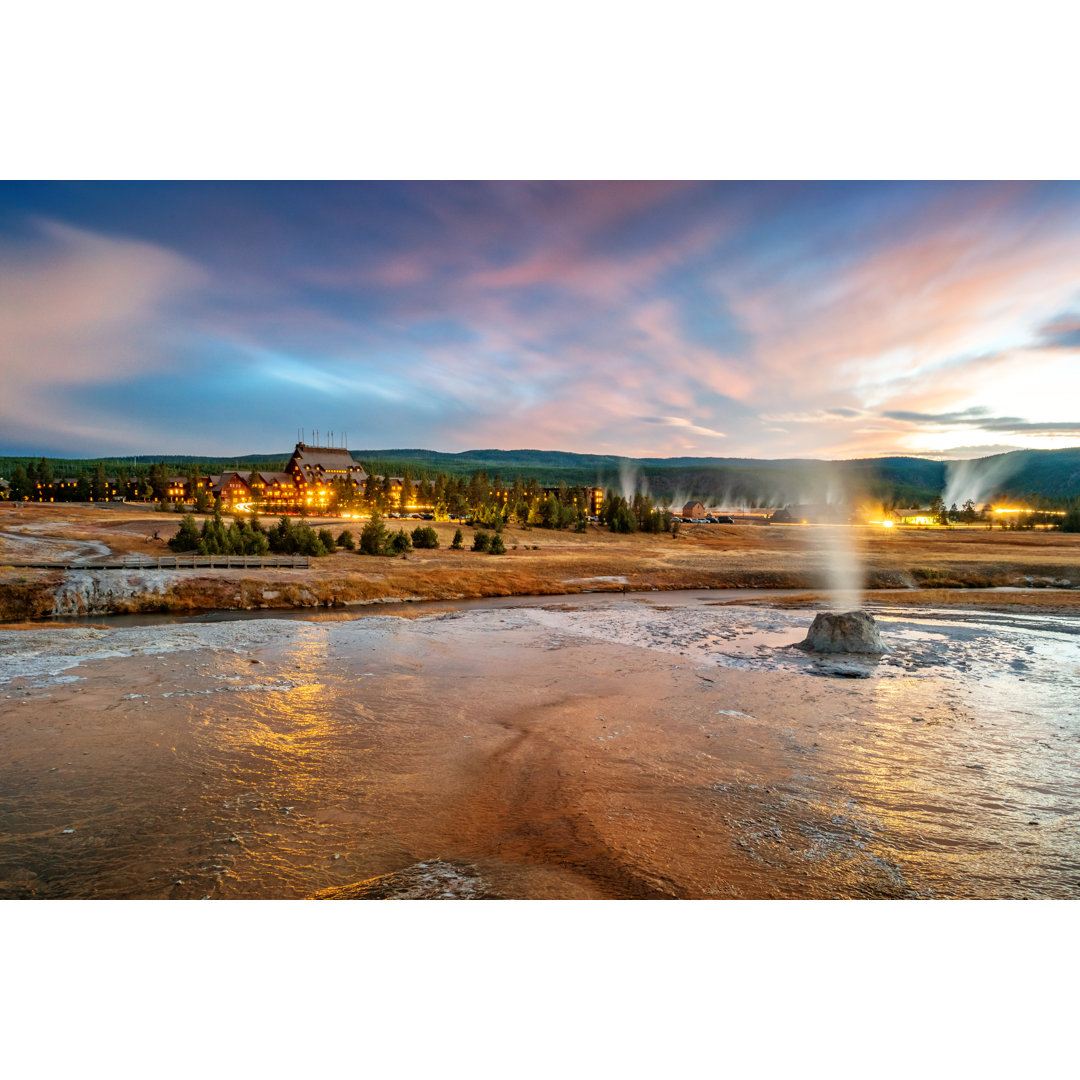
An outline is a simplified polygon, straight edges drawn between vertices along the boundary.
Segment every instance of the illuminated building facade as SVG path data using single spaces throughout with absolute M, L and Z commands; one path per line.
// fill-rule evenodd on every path
M 254 472 L 249 479 L 251 498 L 258 503 L 270 509 L 295 509 L 300 503 L 300 494 L 293 474 L 289 472 L 267 472 Z
M 345 483 L 361 491 L 367 478 L 367 472 L 355 461 L 347 450 L 342 448 L 320 447 L 298 442 L 285 470 L 294 478 L 300 504 L 315 509 L 326 508 L 337 484 Z
M 602 489 L 598 487 L 569 488 L 572 495 L 572 503 L 577 504 L 579 500 L 576 492 L 582 492 L 584 500 L 584 508 L 587 515 L 593 517 L 599 516 L 603 503 L 604 494 Z M 553 494 L 558 497 L 562 489 L 558 487 L 545 487 L 540 490 L 544 497 Z

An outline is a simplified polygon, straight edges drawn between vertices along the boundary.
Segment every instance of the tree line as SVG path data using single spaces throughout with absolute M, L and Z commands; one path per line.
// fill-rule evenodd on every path
M 92 468 L 73 469 L 58 476 L 51 461 L 44 457 L 39 460 L 16 465 L 11 473 L 9 498 L 17 500 L 80 502 L 104 501 L 110 498 L 113 491 L 126 498 L 162 503 L 168 500 L 168 473 L 164 462 L 136 466 L 130 470 L 124 465 L 118 466 L 113 477 L 107 475 L 104 462 L 100 461 Z
M 265 527 L 255 513 L 244 517 L 237 515 L 226 525 L 220 506 L 200 526 L 193 513 L 182 518 L 178 531 L 167 543 L 177 553 L 204 555 L 266 555 L 270 553 L 322 557 L 339 550 L 358 551 L 362 554 L 390 557 L 409 553 L 414 549 L 436 549 L 441 545 L 435 528 L 419 525 L 409 533 L 403 528 L 393 531 L 387 528 L 381 516 L 376 511 L 363 528 L 358 542 L 349 529 L 343 529 L 336 535 L 328 528 L 314 529 L 305 521 L 295 522 L 285 515 L 273 526 Z M 506 553 L 499 528 L 497 543 L 474 544 L 473 549 L 498 554 Z M 457 529 L 450 548 L 463 550 L 462 531 Z

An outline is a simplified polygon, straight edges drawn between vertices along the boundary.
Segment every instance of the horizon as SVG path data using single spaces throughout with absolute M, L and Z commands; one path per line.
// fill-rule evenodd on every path
M 9 456 L 128 457 L 158 438 L 176 445 L 175 455 L 230 457 L 223 446 L 258 442 L 268 428 L 292 432 L 298 415 L 373 446 L 443 446 L 442 454 L 521 443 L 576 446 L 564 452 L 635 459 L 672 457 L 831 460 L 897 457 L 960 461 L 1027 449 L 1064 449 L 1080 440 L 1080 421 L 1067 415 L 1080 387 L 1080 184 L 1073 182 L 715 182 L 411 182 L 7 182 L 0 183 L 0 367 L 5 381 L 0 452 Z
M 305 442 L 307 448 L 323 450 L 345 450 L 357 461 L 377 461 L 381 455 L 432 454 L 443 456 L 459 456 L 494 454 L 552 454 L 573 457 L 610 457 L 614 463 L 623 462 L 631 464 L 648 461 L 745 461 L 763 463 L 789 462 L 815 464 L 840 464 L 848 462 L 908 459 L 935 462 L 947 465 L 981 460 L 985 458 L 1001 456 L 1002 452 L 974 457 L 948 457 L 937 455 L 906 453 L 844 458 L 817 458 L 809 457 L 775 458 L 711 455 L 707 456 L 683 455 L 631 457 L 611 454 L 601 455 L 575 451 L 520 447 L 508 449 L 493 447 L 475 447 L 460 451 L 441 451 L 423 447 L 390 447 L 378 449 L 358 449 Z M 196 461 L 200 459 L 224 463 L 230 461 L 253 463 L 286 459 L 293 453 L 291 449 L 263 454 L 249 451 L 244 453 L 188 454 L 173 451 L 150 453 L 134 452 L 125 454 L 71 455 L 32 454 L 13 452 L 0 452 L 0 457 L 17 458 L 95 462 L 103 460 L 123 460 L 130 458 L 144 464 L 173 459 Z M 1044 450 L 1040 448 L 1018 447 L 1002 453 L 1030 452 L 1043 453 L 1080 451 L 1080 444 Z

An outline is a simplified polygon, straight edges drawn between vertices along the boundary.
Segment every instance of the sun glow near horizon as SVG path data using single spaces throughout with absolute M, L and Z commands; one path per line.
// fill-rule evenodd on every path
M 535 446 L 635 457 L 846 458 L 906 454 L 947 458 L 1078 445 L 1080 422 L 1071 413 L 1080 385 L 1080 184 L 450 183 L 425 184 L 0 183 L 0 360 L 8 392 L 0 402 L 0 452 L 64 456 L 155 452 L 151 439 L 178 453 L 260 452 L 304 415 L 353 433 L 354 446 L 464 449 Z

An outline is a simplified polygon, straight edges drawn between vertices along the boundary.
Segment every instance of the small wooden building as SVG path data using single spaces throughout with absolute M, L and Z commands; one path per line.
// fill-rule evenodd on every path
M 239 503 L 245 503 L 251 500 L 252 493 L 245 477 L 236 471 L 211 478 L 213 482 L 212 493 L 219 498 L 226 507 L 232 507 Z

